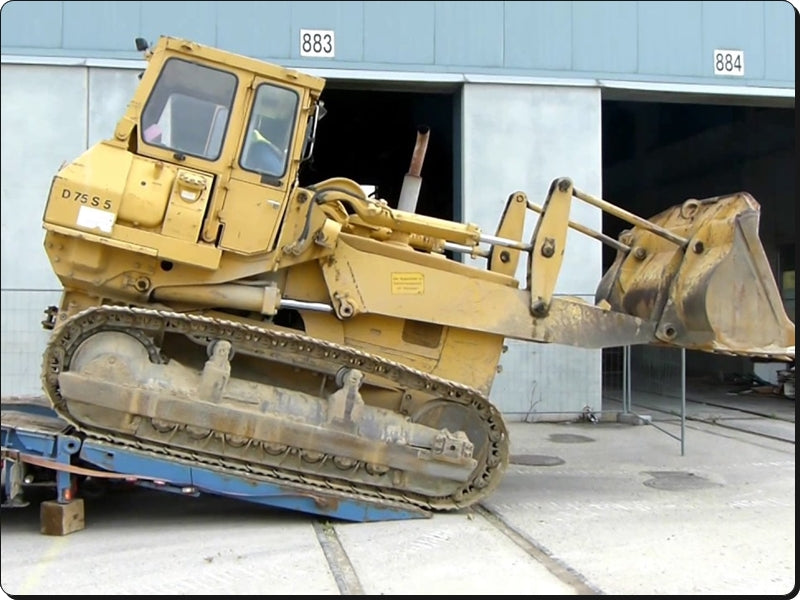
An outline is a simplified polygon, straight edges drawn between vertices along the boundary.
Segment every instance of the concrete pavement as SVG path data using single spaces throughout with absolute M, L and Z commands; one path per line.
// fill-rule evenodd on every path
M 64 537 L 40 535 L 38 508 L 3 509 L 0 524 L 0 582 L 6 594 L 247 594 L 280 595 L 396 594 L 525 595 L 624 594 L 792 595 L 796 584 L 794 400 L 774 398 L 751 409 L 729 397 L 733 407 L 691 403 L 685 427 L 684 455 L 679 440 L 680 424 L 669 412 L 649 411 L 656 426 L 620 424 L 606 415 L 597 423 L 509 423 L 513 461 L 497 492 L 478 507 L 458 513 L 436 515 L 429 519 L 368 523 L 341 523 L 218 497 L 191 498 L 140 489 L 86 502 L 86 529 Z

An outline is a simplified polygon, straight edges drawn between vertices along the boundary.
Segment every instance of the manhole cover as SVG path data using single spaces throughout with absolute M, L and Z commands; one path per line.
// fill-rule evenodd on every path
M 702 489 L 716 487 L 720 485 L 700 476 L 690 472 L 672 471 L 666 471 L 662 472 L 645 472 L 653 478 L 644 481 L 644 485 L 657 489 L 668 490 L 681 490 Z
M 575 434 L 551 434 L 549 437 L 550 441 L 558 443 L 583 443 L 596 441 L 594 439 L 586 436 Z
M 542 455 L 512 455 L 510 458 L 510 463 L 513 464 L 529 466 L 553 466 L 563 464 L 565 461 L 559 457 Z

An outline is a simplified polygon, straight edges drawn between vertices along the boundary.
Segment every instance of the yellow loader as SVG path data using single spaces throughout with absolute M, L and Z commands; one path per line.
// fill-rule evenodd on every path
M 147 61 L 139 86 L 110 138 L 92 147 L 56 172 L 43 218 L 46 253 L 64 288 L 60 306 L 50 309 L 44 323 L 51 331 L 43 362 L 43 386 L 57 413 L 87 436 L 268 481 L 305 494 L 331 489 L 347 497 L 441 512 L 470 506 L 494 491 L 508 463 L 509 438 L 502 416 L 489 398 L 506 339 L 597 348 L 634 344 L 653 344 L 787 361 L 794 361 L 794 325 L 787 316 L 758 236 L 759 205 L 747 192 L 684 202 L 645 220 L 579 189 L 568 177 L 555 177 L 542 206 L 534 205 L 522 190 L 509 194 L 495 232 L 391 207 L 388 201 L 369 197 L 357 182 L 339 177 L 299 186 L 298 172 L 313 151 L 324 79 L 181 39 L 162 37 L 152 48 L 141 42 Z M 569 227 L 617 248 L 617 259 L 600 281 L 594 303 L 554 295 Z M 617 240 L 569 220 L 570 206 L 585 201 L 631 224 Z M 522 239 L 525 219 L 537 218 L 531 239 Z M 476 267 L 453 257 L 486 258 Z M 525 261 L 525 282 L 515 278 L 521 261 Z

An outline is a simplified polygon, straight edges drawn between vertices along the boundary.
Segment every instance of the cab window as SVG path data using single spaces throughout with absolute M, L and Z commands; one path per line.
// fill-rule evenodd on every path
M 180 59 L 174 58 L 166 61 L 157 82 L 148 99 L 142 114 L 141 123 L 142 139 L 146 144 L 166 148 L 179 153 L 214 160 L 220 156 L 237 83 L 236 75 Z
M 298 94 L 291 90 L 269 84 L 261 84 L 256 91 L 247 131 L 247 135 L 240 159 L 240 164 L 243 169 L 256 172 L 269 177 L 281 178 L 286 172 L 289 151 L 299 100 Z

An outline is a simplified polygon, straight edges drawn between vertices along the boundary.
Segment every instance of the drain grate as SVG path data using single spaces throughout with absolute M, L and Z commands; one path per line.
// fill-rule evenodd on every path
M 674 491 L 711 488 L 722 485 L 690 472 L 674 471 L 656 471 L 654 472 L 644 472 L 652 478 L 644 481 L 644 485 L 657 489 Z
M 542 455 L 512 455 L 510 458 L 510 463 L 512 464 L 528 466 L 554 466 L 563 464 L 566 462 L 559 457 Z
M 596 441 L 594 439 L 587 436 L 580 435 L 576 434 L 552 434 L 549 436 L 549 440 L 558 443 L 584 443 Z

